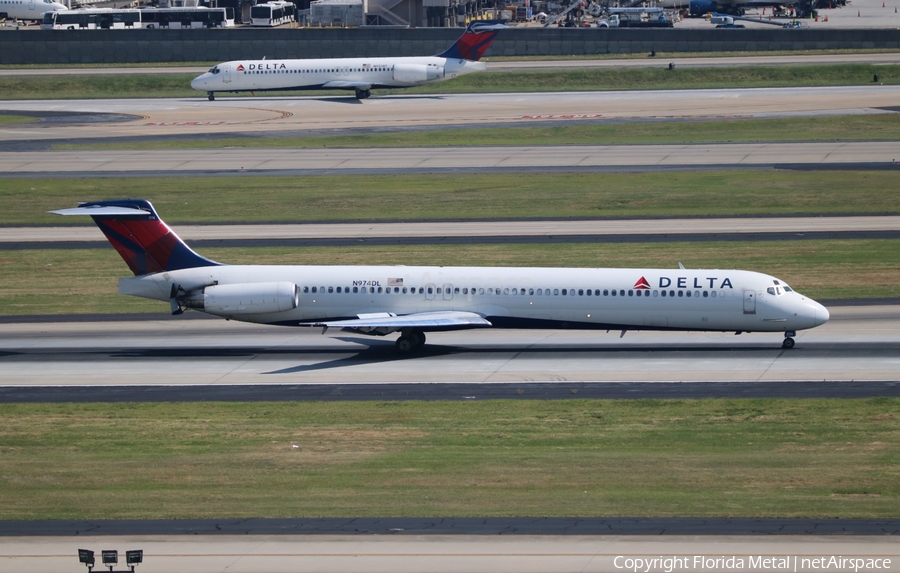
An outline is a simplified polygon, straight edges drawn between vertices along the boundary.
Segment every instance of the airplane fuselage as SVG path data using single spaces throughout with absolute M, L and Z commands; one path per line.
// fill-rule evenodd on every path
M 547 328 L 790 332 L 814 327 L 828 321 L 828 312 L 822 305 L 794 291 L 775 277 L 750 271 L 733 270 L 446 267 L 366 266 L 263 266 L 227 265 L 178 270 L 120 279 L 120 293 L 169 302 L 174 288 L 197 293 L 189 307 L 230 319 L 256 323 L 302 326 L 369 315 L 464 311 L 480 315 L 496 327 L 521 328 Z M 373 329 L 369 334 L 388 334 L 401 328 Z

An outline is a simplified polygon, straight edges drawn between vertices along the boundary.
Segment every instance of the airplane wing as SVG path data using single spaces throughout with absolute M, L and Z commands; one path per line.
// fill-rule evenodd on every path
M 322 85 L 322 88 L 331 89 L 352 89 L 367 90 L 371 89 L 372 85 L 371 83 L 352 81 L 346 81 L 336 80 L 327 82 Z
M 417 313 L 399 316 L 389 313 L 362 314 L 356 319 L 351 319 L 316 323 L 312 325 L 326 328 L 330 327 L 356 329 L 384 329 L 388 331 L 394 331 L 406 328 L 420 328 L 424 329 L 454 327 L 488 327 L 493 325 L 477 313 L 458 311 L 438 311 Z

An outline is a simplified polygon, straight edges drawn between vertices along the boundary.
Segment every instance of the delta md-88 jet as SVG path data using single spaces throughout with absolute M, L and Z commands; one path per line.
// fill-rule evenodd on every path
M 228 265 L 209 260 L 191 250 L 158 216 L 149 201 L 136 199 L 92 202 L 52 213 L 91 216 L 136 276 L 119 280 L 119 293 L 168 302 L 174 315 L 189 308 L 228 319 L 263 324 L 331 328 L 378 336 L 400 333 L 395 347 L 403 354 L 422 347 L 427 332 L 482 328 L 627 330 L 770 332 L 784 334 L 783 348 L 793 348 L 795 331 L 819 326 L 829 320 L 829 310 L 772 276 L 752 271 L 667 269 L 398 266 L 290 266 Z
M 372 89 L 409 87 L 440 82 L 471 73 L 486 70 L 486 64 L 479 61 L 491 44 L 499 30 L 506 27 L 503 20 L 472 21 L 457 42 L 445 51 L 435 56 L 416 57 L 344 58 L 316 59 L 252 60 L 232 61 L 219 64 L 191 81 L 192 88 L 206 93 L 212 102 L 217 92 L 243 92 L 341 89 L 354 91 L 358 99 L 368 99 Z

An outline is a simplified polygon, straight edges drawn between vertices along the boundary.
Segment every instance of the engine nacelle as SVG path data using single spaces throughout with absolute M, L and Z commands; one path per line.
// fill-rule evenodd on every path
M 250 283 L 207 286 L 199 292 L 190 293 L 182 302 L 185 307 L 220 315 L 260 314 L 288 311 L 296 308 L 299 304 L 299 288 L 292 282 L 271 282 L 269 283 Z
M 431 66 L 423 64 L 395 64 L 393 72 L 393 79 L 397 81 L 412 83 L 439 79 L 444 77 L 444 68 L 440 66 Z

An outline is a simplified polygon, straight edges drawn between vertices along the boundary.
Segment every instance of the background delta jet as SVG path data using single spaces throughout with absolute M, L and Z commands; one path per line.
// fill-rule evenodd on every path
M 220 264 L 196 254 L 161 221 L 150 203 L 144 200 L 115 200 L 85 203 L 76 208 L 52 212 L 61 215 L 90 215 L 136 276 L 119 280 L 119 293 L 169 302 L 174 315 L 190 308 L 225 318 L 261 324 L 333 328 L 377 336 L 399 333 L 397 350 L 409 353 L 424 344 L 426 332 L 477 328 L 592 329 L 638 330 L 784 332 L 783 348 L 793 348 L 795 331 L 821 325 L 830 318 L 827 308 L 796 292 L 778 278 L 756 272 L 733 270 L 399 266 L 276 266 Z
M 191 82 L 192 88 L 207 93 L 211 102 L 217 92 L 312 90 L 331 89 L 354 90 L 358 99 L 369 98 L 372 89 L 409 87 L 439 82 L 486 69 L 486 64 L 479 61 L 493 41 L 498 31 L 506 27 L 503 20 L 472 21 L 455 44 L 439 55 L 424 57 L 350 58 L 229 61 L 215 66 Z
M 60 11 L 69 9 L 64 4 L 50 0 L 0 0 L 0 18 L 15 20 L 21 20 L 40 21 L 43 17 L 43 13 L 48 12 Z

